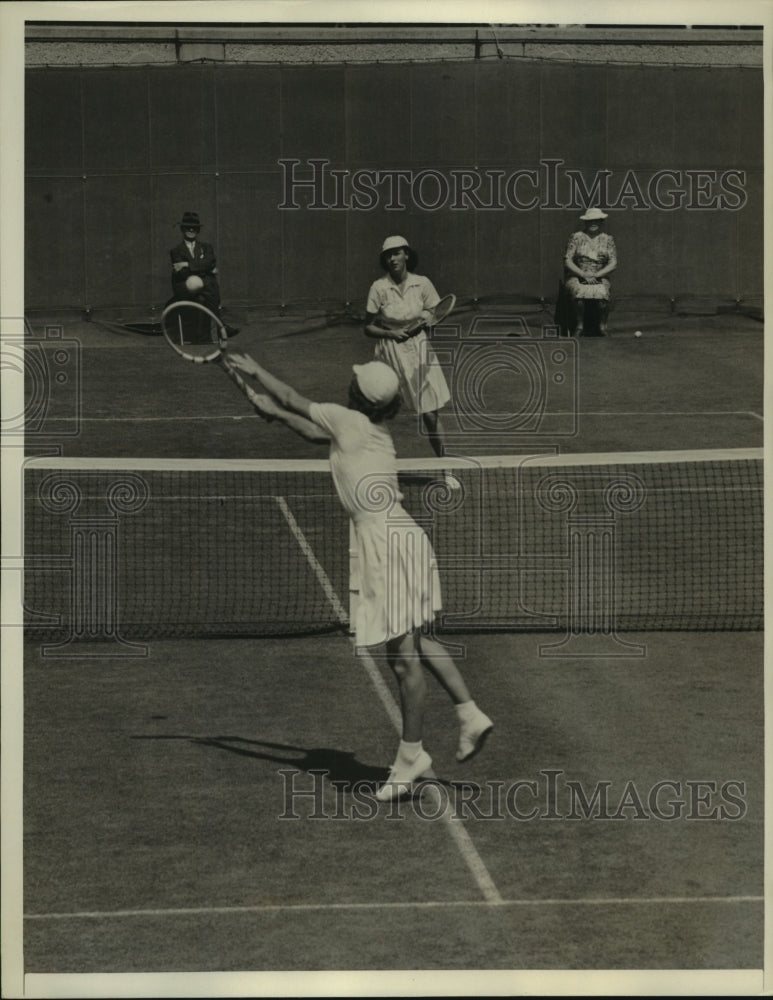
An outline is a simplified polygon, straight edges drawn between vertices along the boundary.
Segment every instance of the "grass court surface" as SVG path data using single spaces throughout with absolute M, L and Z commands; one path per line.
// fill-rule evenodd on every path
M 397 734 L 346 638 L 265 640 L 167 641 L 152 643 L 147 658 L 56 662 L 28 653 L 26 671 L 26 968 L 34 972 L 392 969 L 749 969 L 761 967 L 763 801 L 761 635 L 638 634 L 648 655 L 631 661 L 540 660 L 536 636 L 469 636 L 464 667 L 479 702 L 491 712 L 497 725 L 485 751 L 465 766 L 454 762 L 455 724 L 449 702 L 432 686 L 425 740 L 446 793 L 464 819 L 440 818 L 429 787 L 416 802 L 370 809 L 352 796 L 354 783 L 372 786 L 386 776 Z M 627 783 L 633 780 L 642 806 L 624 808 L 619 819 L 565 818 L 571 811 L 567 781 L 579 782 L 589 798 L 598 782 L 609 782 L 609 814 L 618 811 Z M 461 783 L 495 780 L 503 784 L 500 809 L 490 789 L 477 800 L 479 819 L 463 805 Z M 716 821 L 720 787 L 727 781 L 742 781 L 745 807 L 733 806 L 734 820 Z M 680 819 L 656 818 L 648 802 L 653 785 L 666 779 L 680 783 L 659 795 L 663 816 L 676 798 L 686 802 Z M 536 782 L 537 795 L 525 788 L 510 807 L 505 796 L 516 781 Z M 296 796 L 288 805 L 288 789 L 317 789 L 321 798 Z M 556 772 L 555 796 L 549 805 L 545 772 Z M 391 685 L 385 663 L 375 662 L 378 675 Z M 328 771 L 318 785 L 310 772 Z M 694 793 L 686 782 L 708 782 Z
M 744 315 L 678 316 L 612 312 L 609 337 L 559 338 L 570 360 L 560 368 L 567 377 L 562 385 L 549 383 L 541 432 L 524 434 L 518 421 L 506 424 L 502 435 L 461 429 L 453 408 L 464 409 L 458 393 L 443 414 L 451 438 L 449 452 L 464 455 L 558 442 L 563 452 L 613 452 L 758 447 L 762 446 L 762 323 Z M 296 437 L 290 430 L 265 424 L 216 366 L 193 365 L 176 356 L 161 336 L 142 335 L 114 321 L 66 322 L 51 316 L 31 319 L 34 335 L 51 363 L 61 335 L 75 346 L 80 404 L 76 412 L 73 384 L 54 395 L 38 435 L 28 435 L 28 448 L 63 433 L 67 456 L 250 458 L 321 458 L 325 451 Z M 345 402 L 353 364 L 372 359 L 373 344 L 354 323 L 329 326 L 320 318 L 235 316 L 242 328 L 229 349 L 250 353 L 301 392 L 318 401 Z M 524 317 L 528 338 L 508 337 L 509 331 L 523 332 L 518 318 L 498 313 L 486 327 L 504 347 L 528 340 L 539 345 L 542 326 L 553 323 L 548 312 Z M 517 412 L 529 403 L 526 395 L 513 392 L 514 378 L 490 376 L 483 383 L 483 404 L 496 414 Z M 406 410 L 392 424 L 398 456 L 405 458 L 431 454 L 428 441 L 418 429 L 416 415 Z M 449 319 L 466 330 L 475 314 L 460 311 Z M 47 326 L 62 332 L 46 338 Z
M 394 688 L 383 660 L 358 661 L 347 637 L 152 641 L 145 657 L 46 659 L 37 643 L 25 649 L 25 970 L 30 973 L 429 969 L 442 970 L 759 969 L 763 961 L 763 658 L 761 633 L 647 633 L 624 635 L 647 649 L 644 658 L 548 659 L 539 655 L 544 634 L 456 635 L 466 649 L 462 666 L 478 703 L 494 718 L 496 729 L 485 751 L 466 766 L 454 762 L 455 721 L 448 701 L 432 686 L 425 734 L 440 784 L 394 816 L 384 807 L 368 818 L 352 817 L 356 791 L 383 779 L 396 746 Z M 570 406 L 577 424 L 560 439 L 561 451 L 574 453 L 762 447 L 762 325 L 744 316 L 662 317 L 612 313 L 609 337 L 575 340 L 577 382 Z M 65 397 L 46 414 L 46 434 L 76 429 L 65 445 L 66 456 L 210 458 L 323 457 L 326 452 L 258 419 L 220 371 L 184 364 L 160 339 L 95 322 L 64 329 L 77 344 L 81 409 L 75 418 Z M 232 349 L 250 352 L 313 399 L 344 400 L 351 364 L 369 359 L 373 347 L 355 326 L 247 318 Z M 647 815 L 633 802 L 615 819 L 543 816 L 547 773 L 556 775 L 558 811 L 568 810 L 568 789 L 607 787 L 611 812 L 632 782 Z M 537 783 L 538 816 L 494 815 L 489 782 L 499 782 L 503 795 L 519 781 Z M 285 770 L 307 789 L 322 770 L 320 817 L 307 815 L 310 799 L 298 800 L 299 819 L 285 818 Z M 399 456 L 429 455 L 413 415 L 403 412 L 394 425 Z M 673 820 L 652 815 L 647 796 L 663 781 L 674 782 L 684 806 Z M 483 788 L 479 814 L 434 816 L 437 801 L 463 802 L 466 781 Z M 489 403 L 508 413 L 509 387 L 491 379 Z M 568 396 L 548 400 L 548 410 L 566 413 Z M 531 786 L 523 785 L 517 802 L 528 812 Z M 737 802 L 720 799 L 729 781 Z

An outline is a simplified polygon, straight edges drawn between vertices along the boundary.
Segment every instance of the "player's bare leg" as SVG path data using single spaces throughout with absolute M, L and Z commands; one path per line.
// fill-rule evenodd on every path
M 453 660 L 442 645 L 436 640 L 422 634 L 419 638 L 419 649 L 423 663 L 448 693 L 455 705 L 460 725 L 459 740 L 456 756 L 459 762 L 469 760 L 481 750 L 493 727 L 493 723 L 489 717 L 480 710 L 472 698 L 461 673 Z
M 404 741 L 414 743 L 422 740 L 424 715 L 427 693 L 427 685 L 413 635 L 406 635 L 387 642 L 386 647 L 388 662 L 397 680 L 400 697 L 403 724 L 402 737 Z
M 445 435 L 438 411 L 436 411 L 422 413 L 422 419 L 429 436 L 430 444 L 433 450 L 438 457 L 443 457 L 445 453 Z
M 576 319 L 575 336 L 582 336 L 584 331 L 584 305 L 581 299 L 575 299 Z
M 414 635 L 406 635 L 387 642 L 386 646 L 388 662 L 397 679 L 399 689 L 403 723 L 402 736 L 396 757 L 387 780 L 376 793 L 376 798 L 382 802 L 405 794 L 410 791 L 412 783 L 430 769 L 432 762 L 422 744 L 423 723 L 427 691 L 426 682 Z
M 438 457 L 444 457 L 445 453 L 445 433 L 438 411 L 436 411 L 422 413 L 422 419 L 427 430 L 431 446 Z M 457 490 L 461 488 L 459 481 L 451 472 L 445 472 L 444 479 L 446 486 L 453 490 Z
M 418 646 L 422 661 L 449 695 L 455 704 L 463 703 L 471 700 L 471 694 L 458 667 L 441 643 L 421 633 L 418 642 Z
M 599 314 L 599 331 L 602 336 L 607 336 L 607 321 L 609 309 L 609 302 L 600 299 L 598 304 Z

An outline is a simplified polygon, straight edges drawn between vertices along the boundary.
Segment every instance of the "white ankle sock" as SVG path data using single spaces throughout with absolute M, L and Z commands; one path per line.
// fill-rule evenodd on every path
M 474 700 L 472 700 L 454 705 L 459 719 L 463 722 L 472 719 L 477 714 L 478 709 Z
M 417 742 L 408 742 L 401 740 L 399 745 L 397 757 L 407 763 L 411 763 L 416 760 L 423 748 L 421 740 Z

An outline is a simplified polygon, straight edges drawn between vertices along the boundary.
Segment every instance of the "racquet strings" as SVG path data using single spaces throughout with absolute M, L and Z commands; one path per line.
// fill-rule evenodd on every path
M 449 294 L 440 299 L 433 311 L 434 315 L 430 325 L 436 325 L 448 316 L 455 306 L 456 300 L 455 295 Z
M 214 315 L 207 310 L 189 302 L 180 302 L 168 307 L 164 312 L 162 323 L 164 335 L 174 349 L 187 358 L 202 362 L 216 359 L 224 347 L 224 331 Z
M 456 298 L 454 294 L 448 294 L 439 300 L 432 310 L 433 314 L 431 319 L 426 321 L 419 320 L 410 325 L 408 329 L 408 335 L 413 336 L 425 329 L 430 329 L 438 324 L 449 315 L 455 306 L 456 302 Z

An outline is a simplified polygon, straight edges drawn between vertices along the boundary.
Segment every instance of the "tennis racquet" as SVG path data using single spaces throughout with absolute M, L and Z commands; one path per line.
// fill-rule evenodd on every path
M 183 300 L 170 303 L 162 312 L 162 328 L 165 338 L 178 355 L 195 364 L 218 363 L 228 375 L 251 401 L 254 391 L 247 385 L 239 372 L 231 365 L 226 356 L 227 344 L 227 333 L 221 320 L 209 309 L 197 302 L 188 300 Z
M 448 294 L 439 300 L 432 311 L 432 316 L 428 318 L 422 318 L 412 321 L 405 330 L 406 335 L 410 337 L 414 336 L 422 330 L 432 328 L 441 322 L 451 313 L 455 306 L 456 302 L 456 298 L 454 294 Z

